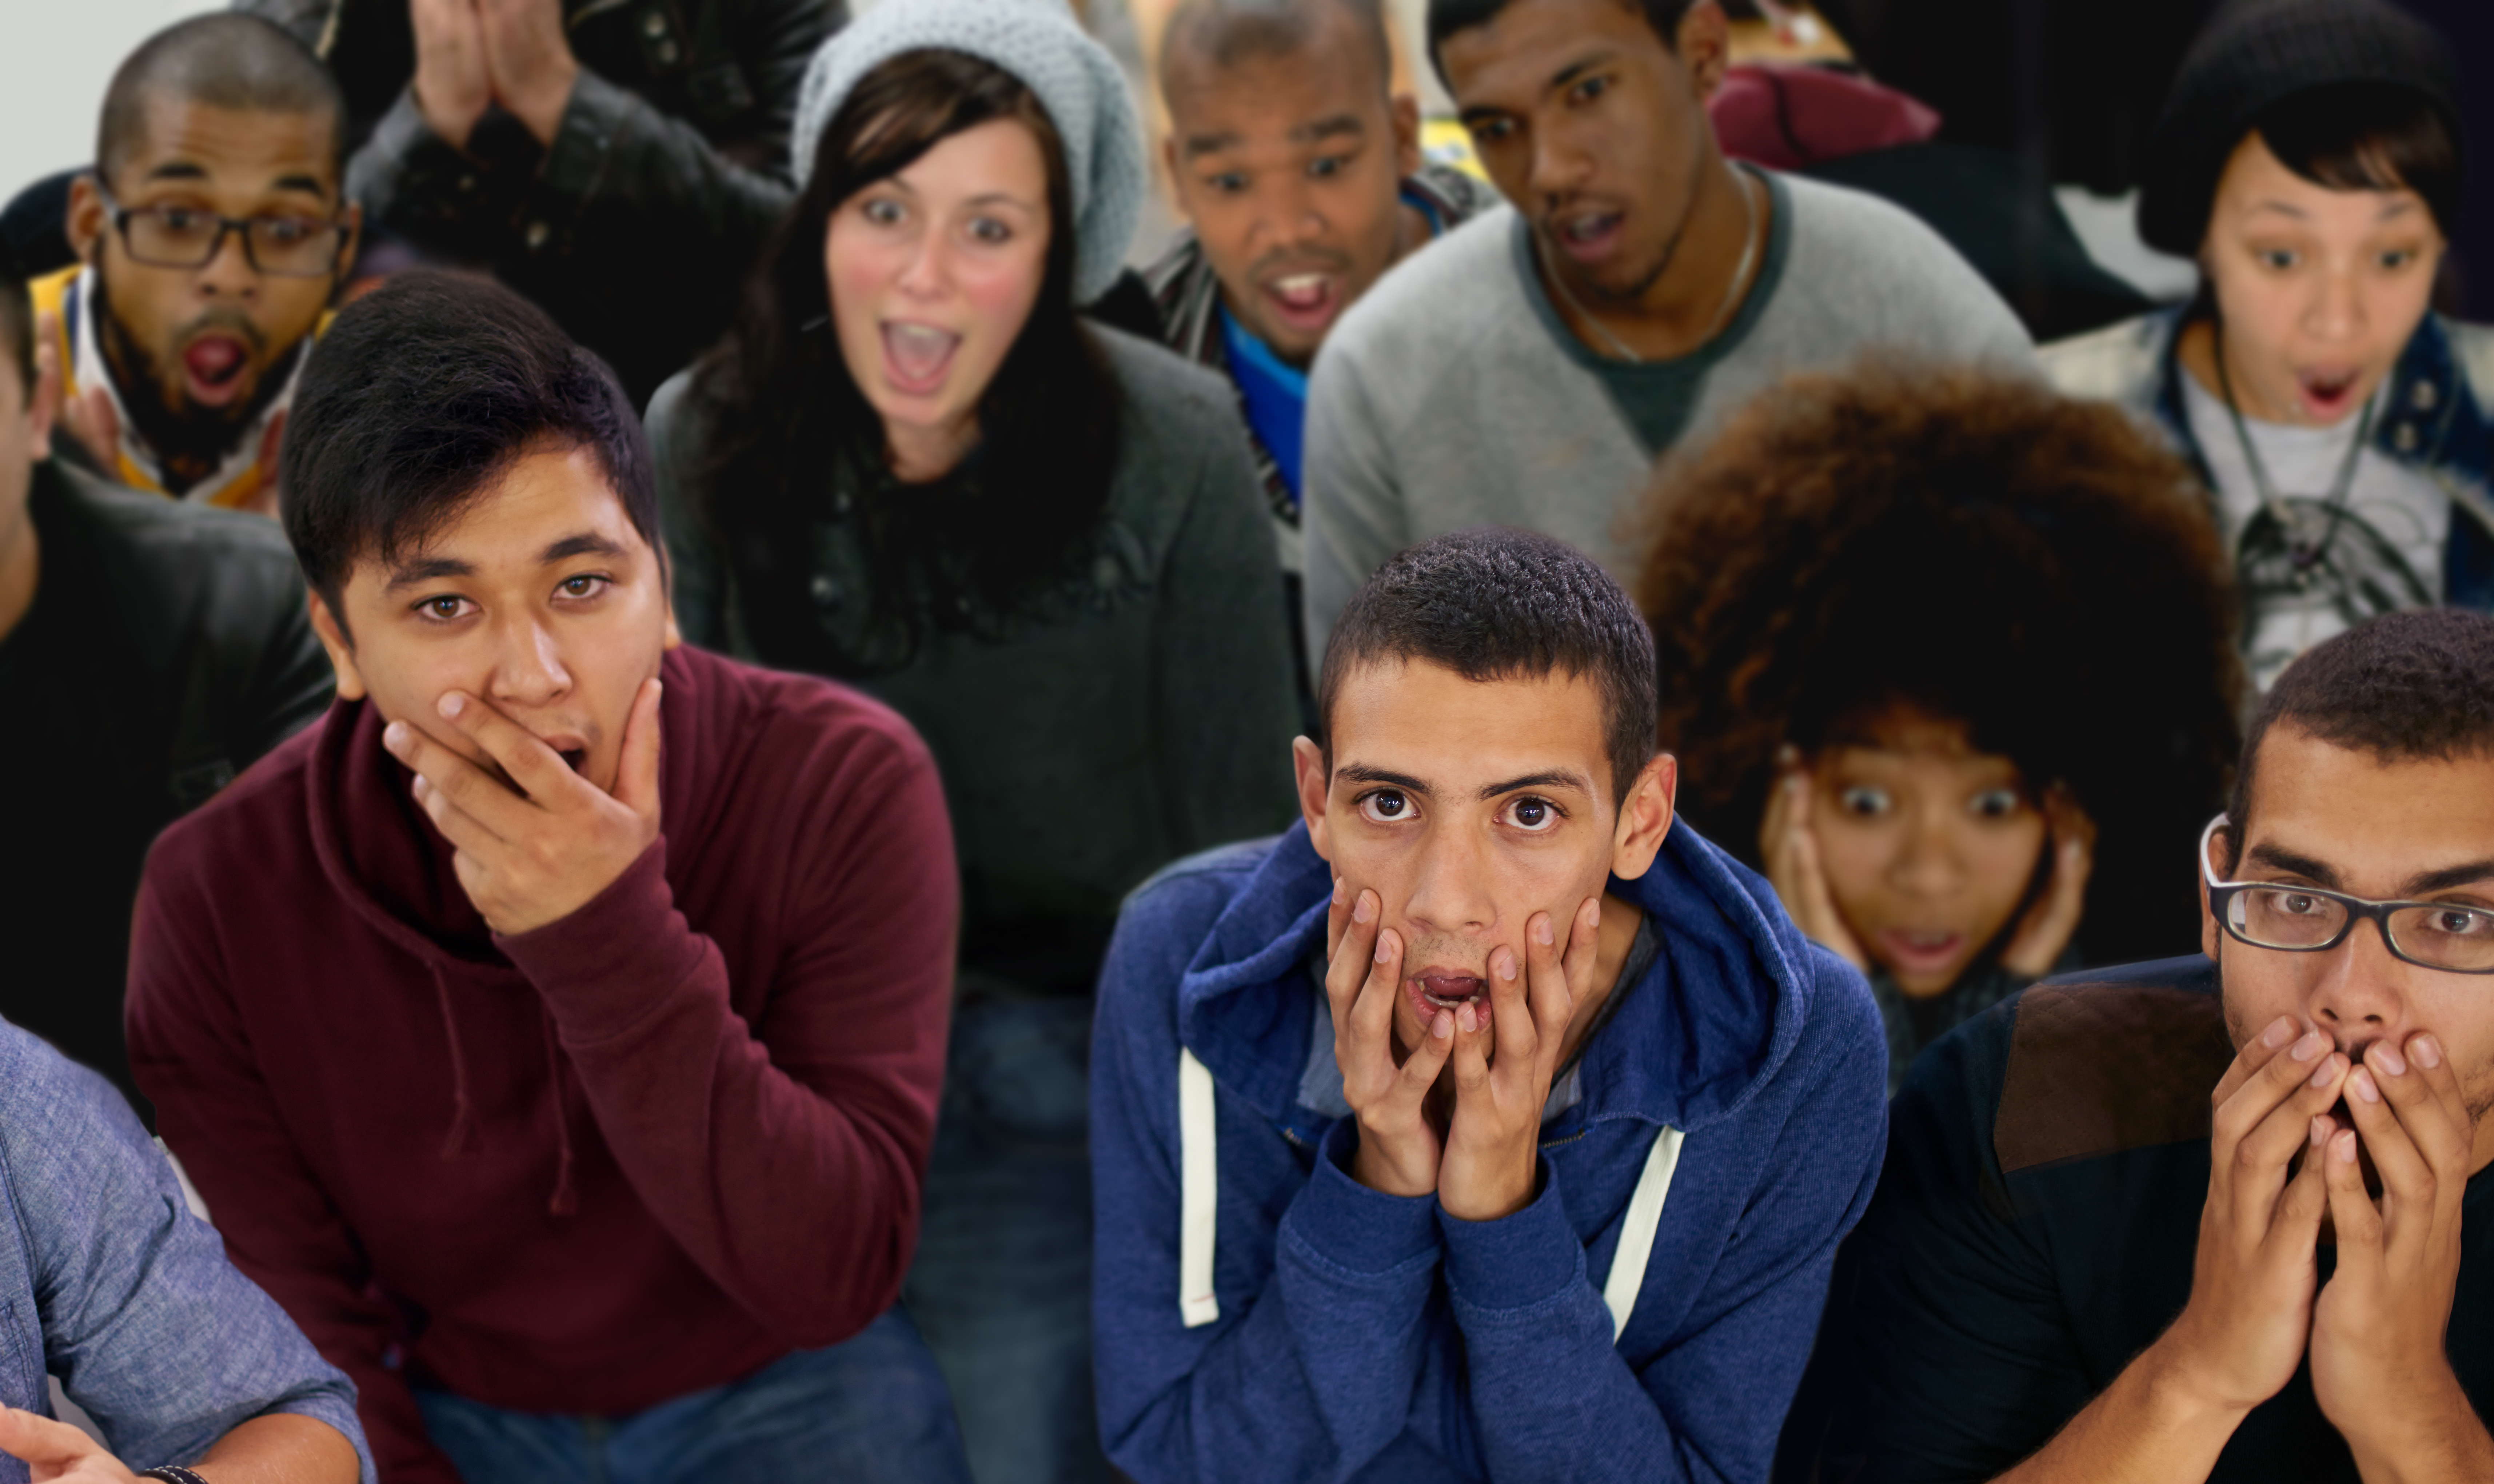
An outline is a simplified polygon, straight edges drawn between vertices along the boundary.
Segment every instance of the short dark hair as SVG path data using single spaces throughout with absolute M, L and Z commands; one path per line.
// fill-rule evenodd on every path
M 2430 609 L 2381 616 L 2315 647 L 2291 664 L 2266 694 L 2246 734 L 2229 810 L 2229 872 L 2235 867 L 2249 833 L 2254 780 L 2262 742 L 2281 723 L 2339 748 L 2363 751 L 2384 764 L 2494 755 L 2494 617 L 2455 609 Z
M 1868 726 L 1901 704 L 1964 727 L 1968 747 L 2012 761 L 2034 799 L 2058 782 L 2099 829 L 2081 939 L 2091 962 L 2158 956 L 2196 940 L 2198 902 L 2188 878 L 2172 872 L 2219 803 L 2236 749 L 2240 670 L 2226 553 L 2191 468 L 2119 407 L 2059 396 L 2037 379 L 1971 370 L 1868 363 L 1845 373 L 1798 376 L 1757 399 L 1702 450 L 1663 466 L 1651 498 L 1658 521 L 1638 589 L 1660 656 L 1661 743 L 1681 759 L 1681 813 L 1743 860 L 1763 865 L 1757 834 L 1787 746 L 1809 759 L 1831 747 L 1879 741 Z
M 293 398 L 280 458 L 283 524 L 307 581 L 342 619 L 338 595 L 354 563 L 370 556 L 389 564 L 421 544 L 490 489 L 509 465 L 547 442 L 593 449 L 631 522 L 664 567 L 665 556 L 651 460 L 640 421 L 615 375 L 594 353 L 572 343 L 544 312 L 507 288 L 472 276 L 417 270 L 399 275 L 342 312 L 309 354 Z
M 1352 598 L 1332 629 L 1324 653 L 1317 700 L 1318 743 L 1330 756 L 1330 712 L 1352 671 L 1389 660 L 1422 660 L 1445 667 L 1475 682 L 1541 677 L 1556 672 L 1590 681 L 1601 701 L 1614 803 L 1621 803 L 1656 750 L 1657 703 L 1653 637 L 1627 595 L 1600 565 L 1566 544 L 1527 530 L 1484 527 L 1448 533 L 1409 548 L 1384 564 Z
M 37 371 L 33 310 L 26 276 L 14 254 L 4 245 L 0 245 L 0 354 L 4 354 L 17 367 L 21 379 L 21 396 L 30 400 L 34 395 Z
M 239 111 L 325 115 L 332 121 L 332 167 L 343 162 L 349 112 L 338 81 L 317 54 L 282 27 L 257 15 L 221 11 L 179 21 L 147 38 L 119 67 L 107 87 L 97 135 L 96 167 L 108 182 L 145 136 L 147 106 L 152 100 L 170 99 Z
M 1442 80 L 1446 80 L 1441 52 L 1444 43 L 1459 32 L 1486 24 L 1516 0 L 1429 0 L 1426 17 L 1426 41 L 1430 58 Z M 1677 28 L 1697 0 L 1618 0 L 1624 7 L 1640 12 L 1667 49 L 1676 49 Z
M 2355 83 L 2309 90 L 2275 104 L 2259 115 L 2254 128 L 2282 165 L 2305 180 L 2335 191 L 2413 191 L 2422 197 L 2446 236 L 2457 235 L 2465 172 L 2460 147 L 2441 110 L 2425 96 L 2408 88 L 2375 83 Z
M 1372 50 L 1381 89 L 1390 86 L 1392 50 L 1382 0 L 1183 0 L 1167 23 L 1161 49 L 1161 79 L 1166 93 L 1171 64 L 1182 55 L 1203 57 L 1222 70 L 1254 60 L 1286 59 L 1300 55 L 1322 36 L 1322 20 L 1328 12 L 1347 17 Z

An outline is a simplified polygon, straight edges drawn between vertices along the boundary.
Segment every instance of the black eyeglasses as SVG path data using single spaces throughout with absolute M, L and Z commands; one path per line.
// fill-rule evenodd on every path
M 104 193 L 111 220 L 133 260 L 144 265 L 192 270 L 212 262 L 228 233 L 241 233 L 247 262 L 259 273 L 281 277 L 326 277 L 335 274 L 346 239 L 346 228 L 341 222 L 311 217 L 274 215 L 236 219 L 188 206 L 123 207 Z
M 2371 900 L 2318 888 L 2278 884 L 2218 881 L 2210 862 L 2209 847 L 2215 832 L 2230 821 L 2221 813 L 2205 830 L 2199 846 L 2210 907 L 2227 935 L 2249 946 L 2292 953 L 2324 953 L 2344 943 L 2359 920 L 2374 921 L 2391 955 L 2419 967 L 2463 974 L 2494 974 L 2494 911 L 2450 903 Z

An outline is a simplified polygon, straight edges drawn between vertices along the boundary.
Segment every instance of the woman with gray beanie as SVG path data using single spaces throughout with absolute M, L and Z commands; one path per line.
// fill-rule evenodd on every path
M 963 877 L 963 923 L 949 1076 L 907 1306 L 947 1373 L 980 1484 L 1100 1477 L 1088 1346 L 1090 1238 L 1084 1111 L 1090 994 L 1121 897 L 1161 865 L 1194 851 L 1284 828 L 1293 815 L 1289 751 L 1297 713 L 1276 556 L 1234 395 L 1216 376 L 1078 315 L 1115 281 L 1147 187 L 1141 130 L 1120 72 L 1055 0 L 883 0 L 816 54 L 802 93 L 793 151 L 801 197 L 756 274 L 738 328 L 709 358 L 660 390 L 649 412 L 684 636 L 775 665 L 836 677 L 881 698 L 919 729 L 943 772 Z
M 2458 217 L 2462 170 L 2457 74 L 2448 47 L 2427 25 L 2385 0 L 2235 0 L 2218 13 L 2185 59 L 2149 143 L 2138 225 L 2150 246 L 2199 259 L 2203 288 L 2193 303 L 2044 348 L 2046 372 L 2064 391 L 2127 403 L 2199 464 L 2235 557 L 2248 669 L 2262 689 L 2301 651 L 2382 612 L 2442 604 L 2494 610 L 2494 501 L 2488 492 L 2494 333 L 2430 313 L 2436 279 Z

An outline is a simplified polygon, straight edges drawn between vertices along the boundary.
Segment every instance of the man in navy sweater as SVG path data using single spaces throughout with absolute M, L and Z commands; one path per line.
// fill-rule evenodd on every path
M 1879 1016 L 1859 975 L 1794 929 L 1764 882 L 1672 819 L 1675 763 L 1655 753 L 1655 666 L 1649 632 L 1624 593 L 1590 559 L 1539 535 L 1479 529 L 1413 547 L 1375 574 L 1334 627 L 1318 694 L 1319 738 L 1295 743 L 1303 826 L 1173 865 L 1129 900 L 1103 975 L 1093 1056 L 1097 1345 L 1102 1433 L 1112 1460 L 1135 1479 L 1747 1479 L 1764 1476 L 1824 1298 L 1834 1251 L 1869 1200 L 1885 1137 Z

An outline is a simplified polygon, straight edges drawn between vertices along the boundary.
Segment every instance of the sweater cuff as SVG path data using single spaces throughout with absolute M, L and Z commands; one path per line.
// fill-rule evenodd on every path
M 675 907 L 665 869 L 665 841 L 662 835 L 599 894 L 566 917 L 515 936 L 496 935 L 495 944 L 545 997 L 567 1042 L 590 1045 L 629 1029 L 673 989 L 693 976 L 708 947 Z
M 1448 1285 L 1455 1295 L 1475 1308 L 1493 1311 L 1535 1307 L 1585 1280 L 1584 1250 L 1567 1221 L 1552 1166 L 1536 1156 L 1539 1190 L 1532 1203 L 1507 1217 L 1474 1223 L 1438 1212 L 1446 1251 Z
M 495 216 L 495 171 L 490 162 L 465 154 L 434 133 L 424 119 L 411 88 L 402 90 L 350 166 L 350 197 L 370 201 L 376 214 L 390 223 L 476 229 Z
M 1313 1255 L 1346 1273 L 1380 1276 L 1434 1254 L 1439 1244 L 1435 1195 L 1413 1197 L 1389 1196 L 1364 1187 L 1350 1174 L 1349 1166 L 1356 1138 L 1356 1117 L 1338 1118 L 1323 1137 L 1310 1180 L 1284 1218 L 1285 1234 Z
M 535 180 L 522 203 L 518 224 L 522 245 L 530 257 L 541 259 L 570 257 L 575 229 L 605 177 L 616 141 L 629 130 L 632 114 L 648 106 L 628 92 L 584 67 L 577 75 L 572 91 Z

